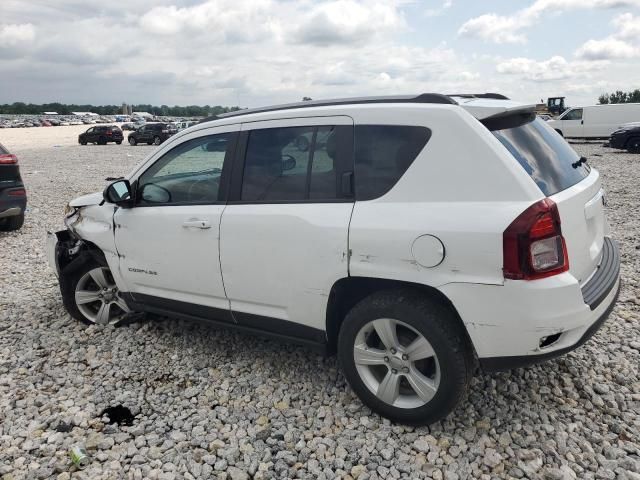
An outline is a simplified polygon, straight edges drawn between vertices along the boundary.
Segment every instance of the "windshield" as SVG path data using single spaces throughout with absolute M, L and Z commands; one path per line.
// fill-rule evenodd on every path
M 576 184 L 589 175 L 590 169 L 586 162 L 576 163 L 580 158 L 567 142 L 542 120 L 536 119 L 528 123 L 512 128 L 492 131 L 496 138 L 501 142 L 536 183 L 542 192 L 547 196 L 551 196 Z

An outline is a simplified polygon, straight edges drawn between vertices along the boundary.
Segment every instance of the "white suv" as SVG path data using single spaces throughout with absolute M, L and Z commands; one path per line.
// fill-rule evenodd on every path
M 63 302 L 72 316 L 87 323 L 116 323 L 128 312 L 145 312 L 206 321 L 337 351 L 345 376 L 364 403 L 381 414 L 399 422 L 423 424 L 442 418 L 460 401 L 477 364 L 487 371 L 523 366 L 562 354 L 584 343 L 604 321 L 616 302 L 619 286 L 619 258 L 617 246 L 608 236 L 600 176 L 556 132 L 534 116 L 534 106 L 515 103 L 498 94 L 454 95 L 425 94 L 420 96 L 378 97 L 311 102 L 235 112 L 208 119 L 172 137 L 122 180 L 110 184 L 104 191 L 71 201 L 65 220 L 68 229 L 49 236 L 49 259 L 59 275 Z

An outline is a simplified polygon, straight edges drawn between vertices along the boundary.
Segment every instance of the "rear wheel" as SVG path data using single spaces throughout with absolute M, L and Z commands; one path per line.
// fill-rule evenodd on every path
M 631 153 L 640 153 L 640 137 L 633 137 L 628 140 L 626 147 L 628 152 Z
M 378 413 L 397 422 L 418 425 L 432 423 L 448 415 L 465 395 L 473 366 L 471 353 L 454 312 L 438 303 L 412 291 L 399 290 L 375 293 L 355 306 L 346 317 L 341 327 L 338 342 L 338 356 L 344 373 L 352 388 L 365 404 Z
M 109 268 L 99 263 L 90 255 L 86 254 L 78 257 L 62 272 L 61 291 L 65 307 L 72 317 L 87 324 L 113 324 L 118 322 L 124 315 L 130 311 L 126 303 L 122 298 Z
M 161 138 L 159 136 L 155 136 L 153 140 L 153 144 L 156 145 L 156 146 L 161 144 Z
M 0 231 L 14 231 L 19 229 L 23 226 L 24 222 L 24 212 L 22 214 L 15 216 L 8 217 L 4 219 L 0 220 Z
M 131 137 L 129 137 L 128 141 L 131 146 L 136 146 L 137 142 L 135 138 Z
M 118 141 L 114 142 L 118 145 L 122 144 L 122 140 L 120 140 Z

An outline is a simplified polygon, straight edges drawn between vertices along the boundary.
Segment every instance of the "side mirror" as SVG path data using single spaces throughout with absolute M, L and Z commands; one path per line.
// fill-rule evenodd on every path
M 107 186 L 103 193 L 104 200 L 107 202 L 122 206 L 130 206 L 132 203 L 132 199 L 130 182 L 127 180 L 118 180 Z
M 294 169 L 296 166 L 296 162 L 295 158 L 289 155 L 285 155 L 282 160 L 282 170 L 284 171 L 288 171 Z
M 144 201 L 148 203 L 156 203 L 160 204 L 169 203 L 171 200 L 171 193 L 167 189 L 162 187 L 155 184 L 150 183 L 144 185 L 140 191 L 140 198 Z

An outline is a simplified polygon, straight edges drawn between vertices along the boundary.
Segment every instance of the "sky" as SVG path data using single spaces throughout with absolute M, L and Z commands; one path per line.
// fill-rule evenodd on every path
M 138 0 L 125 2 L 98 0 L 0 0 L 0 103 L 27 102 L 38 103 L 55 102 L 88 104 L 220 105 L 250 107 L 301 100 L 304 95 L 316 99 L 371 95 L 498 92 L 520 101 L 534 103 L 551 96 L 566 96 L 569 106 L 593 104 L 602 92 L 640 88 L 640 0 L 530 0 L 526 1 L 400 0 Z

